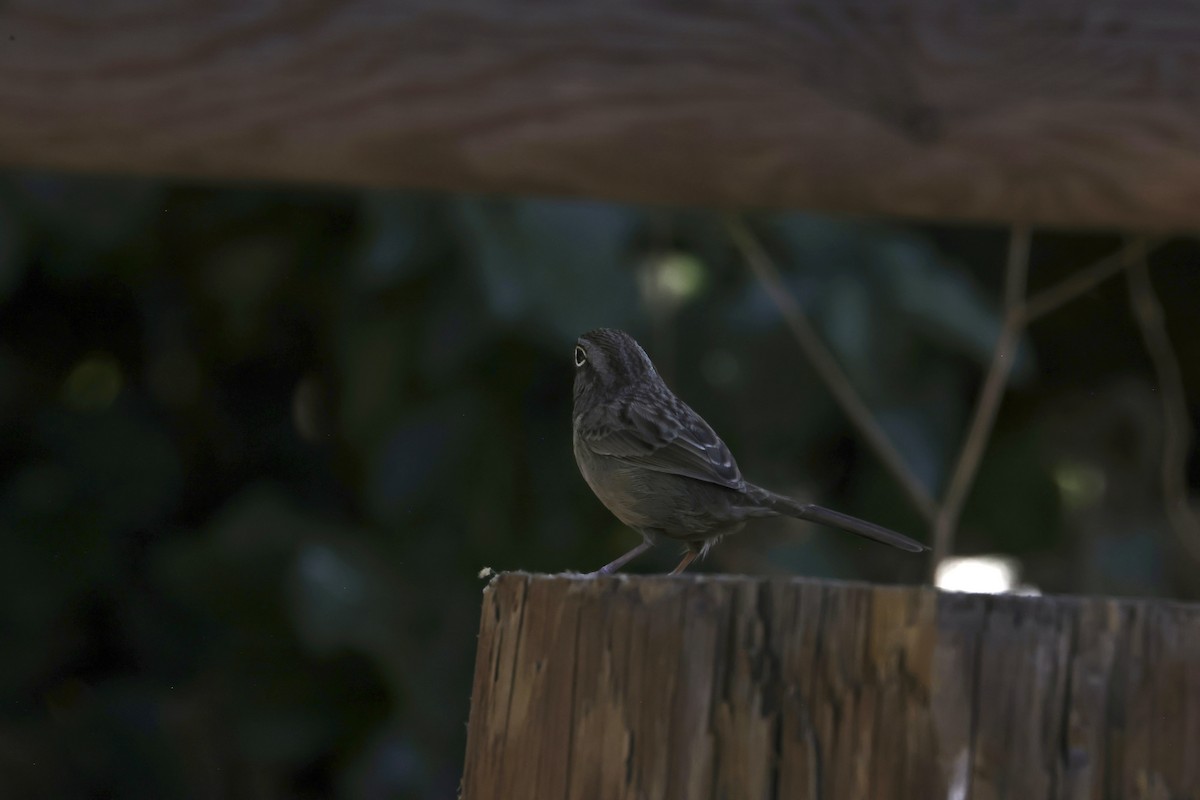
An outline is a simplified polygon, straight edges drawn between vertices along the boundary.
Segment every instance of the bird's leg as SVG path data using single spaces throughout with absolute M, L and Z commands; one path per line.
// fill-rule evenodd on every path
M 677 575 L 683 573 L 690 564 L 699 554 L 697 551 L 689 550 L 684 556 L 682 560 L 670 574 L 673 575 Z
M 644 541 L 634 548 L 598 570 L 590 574 L 591 576 L 604 575 L 608 575 L 618 571 L 626 564 L 634 558 L 651 548 L 652 544 L 648 541 Z

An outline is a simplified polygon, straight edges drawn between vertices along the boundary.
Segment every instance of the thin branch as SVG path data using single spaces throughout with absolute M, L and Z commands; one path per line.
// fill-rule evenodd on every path
M 900 485 L 922 516 L 929 521 L 935 520 L 938 510 L 932 496 L 919 480 L 889 439 L 834 358 L 822 341 L 795 300 L 783 285 L 777 267 L 748 226 L 737 217 L 727 217 L 727 227 L 737 247 L 783 317 L 803 352 L 842 410 Z
M 1165 325 L 1163 309 L 1150 280 L 1147 262 L 1144 256 L 1127 270 L 1127 278 L 1131 307 L 1158 379 L 1164 418 L 1164 437 L 1161 468 L 1161 479 L 1165 511 L 1170 525 L 1191 557 L 1200 561 L 1200 522 L 1190 507 L 1186 479 L 1186 464 L 1192 435 L 1182 374 Z
M 1100 283 L 1118 274 L 1135 263 L 1146 258 L 1149 252 L 1165 241 L 1165 236 L 1155 238 L 1133 240 L 1115 252 L 1074 273 L 1057 284 L 1041 291 L 1025 300 L 1019 311 L 1021 324 L 1026 325 L 1096 287 Z
M 1000 333 L 997 338 L 992 358 L 970 425 L 934 523 L 934 543 L 932 567 L 951 554 L 954 537 L 964 504 L 972 486 L 995 421 L 1006 384 L 1015 360 L 1020 335 L 1024 327 L 1023 302 L 1028 270 L 1028 258 L 1031 235 L 1029 226 L 1015 226 L 1011 234 L 1006 268 L 1005 313 Z
M 1051 312 L 1121 272 L 1129 271 L 1131 299 L 1163 388 L 1167 419 L 1167 442 L 1163 465 L 1164 494 L 1171 523 L 1192 555 L 1200 560 L 1200 523 L 1188 505 L 1184 469 L 1190 433 L 1180 373 L 1161 321 L 1161 310 L 1147 278 L 1138 286 L 1135 265 L 1143 265 L 1148 253 L 1166 238 L 1138 239 L 1050 287 L 1025 299 L 1031 233 L 1028 226 L 1017 226 L 1012 231 L 1006 268 L 1004 317 L 985 379 L 965 438 L 941 504 L 936 502 L 922 485 L 884 433 L 779 277 L 778 269 L 750 229 L 739 218 L 726 219 L 733 240 L 783 316 L 801 348 L 842 409 L 934 529 L 933 568 L 951 553 L 961 515 L 988 443 L 1017 352 L 1020 336 L 1029 323 Z

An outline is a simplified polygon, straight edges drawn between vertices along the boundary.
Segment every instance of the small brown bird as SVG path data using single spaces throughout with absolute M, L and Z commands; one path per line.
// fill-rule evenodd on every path
M 835 527 L 914 553 L 929 549 L 912 539 L 872 523 L 813 504 L 802 504 L 745 481 L 729 449 L 710 426 L 666 386 L 642 347 L 624 331 L 598 328 L 579 337 L 574 353 L 575 365 L 573 423 L 574 454 L 582 475 L 600 501 L 622 522 L 642 534 L 644 542 L 598 570 L 599 574 L 611 574 L 648 549 L 664 541 L 684 542 L 688 552 L 671 574 L 678 574 L 726 535 L 738 531 L 748 519 L 783 515 Z

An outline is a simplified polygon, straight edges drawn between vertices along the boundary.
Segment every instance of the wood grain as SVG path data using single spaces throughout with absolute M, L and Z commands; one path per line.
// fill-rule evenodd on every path
M 70 170 L 589 196 L 623 201 L 735 207 L 775 206 L 938 219 L 1151 229 L 1200 227 L 1200 7 L 1184 0 L 1099 3 L 1092 0 L 1012 0 L 966 3 L 955 0 L 818 0 L 679 3 L 662 0 L 539 3 L 520 0 L 295 0 L 123 0 L 94 4 L 70 0 L 0 1 L 0 165 Z
M 1135 798 L 1172 800 L 1200 798 L 1200 607 L 1165 602 L 1080 598 L 1029 598 L 942 594 L 931 589 L 717 576 L 588 578 L 505 574 L 485 588 L 462 796 L 464 800 L 677 798 L 822 799 L 829 798 L 1003 800 Z

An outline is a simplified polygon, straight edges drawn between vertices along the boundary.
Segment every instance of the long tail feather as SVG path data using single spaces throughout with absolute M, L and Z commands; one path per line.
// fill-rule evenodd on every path
M 830 526 L 852 533 L 910 552 L 924 552 L 928 547 L 908 537 L 873 523 L 814 504 L 801 504 L 791 499 L 757 487 L 752 487 L 752 496 L 765 507 L 779 514 Z

